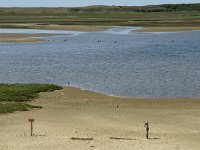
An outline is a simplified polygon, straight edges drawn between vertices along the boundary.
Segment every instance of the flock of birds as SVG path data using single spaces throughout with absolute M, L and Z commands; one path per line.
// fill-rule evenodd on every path
M 48 42 L 54 42 L 54 39 L 52 39 L 50 40 L 49 38 Z M 97 40 L 98 43 L 103 42 L 102 40 Z M 174 43 L 176 41 L 173 40 L 170 42 Z M 156 44 L 156 46 L 160 46 L 160 44 Z M 117 42 L 118 41 L 114 41 L 115 45 Z M 65 42 L 67 42 L 66 38 L 64 41 Z M 185 40 L 184 42 L 186 43 L 188 41 Z M 156 41 L 152 41 L 150 42 L 154 42 Z
M 54 42 L 54 39 L 52 39 L 50 40 L 49 38 L 48 42 Z M 100 43 L 98 42 L 102 42 L 102 40 L 98 40 L 97 42 Z M 65 42 L 67 42 L 66 38 L 64 41 Z M 114 41 L 114 43 L 117 43 L 117 41 Z

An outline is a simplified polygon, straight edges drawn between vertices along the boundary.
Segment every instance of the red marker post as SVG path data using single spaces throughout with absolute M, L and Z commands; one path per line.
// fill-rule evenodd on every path
M 28 120 L 31 124 L 31 136 L 33 136 L 33 125 L 34 119 L 28 119 Z

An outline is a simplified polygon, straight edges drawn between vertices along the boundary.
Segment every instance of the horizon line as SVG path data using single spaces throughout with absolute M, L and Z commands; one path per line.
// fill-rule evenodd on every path
M 0 7 L 1 8 L 81 8 L 85 7 L 98 6 L 104 6 L 113 7 L 111 6 L 116 7 L 120 7 L 118 6 L 127 7 L 138 7 L 153 6 L 168 5 L 185 5 L 196 4 L 200 4 L 200 3 L 165 3 L 161 4 L 157 4 L 143 5 L 94 5 L 78 6 L 73 6 L 69 7 L 65 6 L 55 6 L 57 7 L 51 6 L 15 6 L 9 7 L 11 6 L 6 6 Z

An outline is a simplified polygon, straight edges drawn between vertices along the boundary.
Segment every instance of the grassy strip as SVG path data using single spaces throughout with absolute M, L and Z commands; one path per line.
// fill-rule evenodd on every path
M 62 89 L 62 87 L 56 85 L 50 84 L 0 84 L 0 101 L 6 101 L 21 102 L 30 101 L 38 97 L 38 93 L 42 92 L 58 90 Z
M 0 104 L 0 113 L 11 113 L 15 111 L 27 111 L 32 108 L 43 108 L 40 106 L 33 106 L 28 104 L 22 103 L 9 103 L 5 104 Z

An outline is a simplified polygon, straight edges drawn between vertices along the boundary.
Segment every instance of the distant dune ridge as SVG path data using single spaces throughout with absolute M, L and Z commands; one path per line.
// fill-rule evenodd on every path
M 200 4 L 198 3 L 196 4 L 168 4 L 160 5 L 138 6 L 89 6 L 85 7 L 63 8 L 65 7 L 59 8 L 0 8 L 0 28 L 26 28 L 49 29 L 76 30 L 87 31 L 92 31 L 101 30 L 105 29 L 105 26 L 135 26 L 150 27 L 154 26 L 159 27 L 172 27 L 176 28 L 181 27 L 189 27 L 186 29 L 197 29 L 200 25 Z M 181 28 L 184 30 L 185 28 Z
M 126 12 L 165 12 L 184 11 L 200 11 L 200 3 L 195 3 L 193 4 L 169 4 L 157 5 L 137 6 L 111 6 L 101 5 L 97 5 L 82 7 L 72 7 L 50 8 L 40 7 L 42 8 L 0 8 L 1 12 L 2 15 L 2 13 L 19 14 L 24 13 L 26 12 L 28 14 L 37 14 L 44 13 L 42 14 L 60 13 L 64 13 L 62 14 L 69 13 L 107 13 Z

